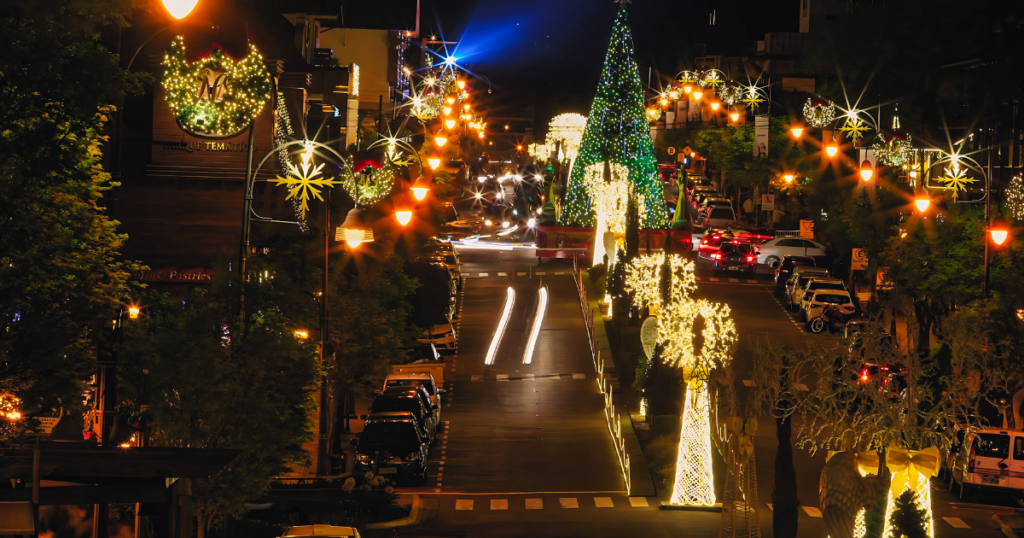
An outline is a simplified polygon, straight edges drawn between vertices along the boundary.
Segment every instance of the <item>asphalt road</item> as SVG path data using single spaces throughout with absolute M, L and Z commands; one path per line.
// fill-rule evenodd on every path
M 595 376 L 569 261 L 551 261 L 539 265 L 531 250 L 464 250 L 459 351 L 448 373 L 450 381 L 443 417 L 449 424 L 431 455 L 431 480 L 427 487 L 404 490 L 421 494 L 424 516 L 419 525 L 364 533 L 368 536 L 466 537 L 489 536 L 718 536 L 720 513 L 662 511 L 657 508 L 660 498 L 628 498 L 602 414 L 602 398 L 593 381 Z M 807 333 L 771 294 L 771 273 L 763 266 L 757 278 L 714 277 L 706 260 L 697 261 L 698 296 L 730 305 L 741 339 L 733 362 L 738 386 L 748 379 L 752 358 L 746 343 L 752 335 L 765 334 L 793 343 L 823 336 Z M 936 533 L 939 538 L 1002 536 L 992 523 L 993 513 L 1008 514 L 1016 504 L 1004 497 L 982 496 L 975 501 L 988 504 L 958 504 L 937 478 L 932 483 Z M 800 537 L 819 538 L 826 533 L 818 513 L 817 487 L 825 455 L 794 451 L 801 505 Z M 774 421 L 763 420 L 755 437 L 762 534 L 772 536 L 770 508 L 776 443 Z M 541 285 L 548 286 L 550 301 L 532 364 L 523 365 L 523 349 L 537 303 L 536 294 Z M 492 366 L 483 364 L 510 285 L 515 291 L 515 304 Z

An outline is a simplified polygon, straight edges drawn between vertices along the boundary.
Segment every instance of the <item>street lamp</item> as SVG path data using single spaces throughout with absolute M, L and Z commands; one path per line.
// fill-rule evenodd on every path
M 833 158 L 837 155 L 838 151 L 838 146 L 835 142 L 831 142 L 825 146 L 825 151 L 829 158 Z
M 176 19 L 182 19 L 188 15 L 194 8 L 197 4 L 199 0 L 162 0 L 163 5 L 170 15 Z
M 793 126 L 789 129 L 792 135 L 795 139 L 800 139 L 805 129 L 801 126 Z
M 442 106 L 443 116 L 447 116 L 451 115 L 452 109 L 452 107 L 448 106 L 444 106 L 443 108 Z
M 430 180 L 421 175 L 413 185 L 411 189 L 412 192 L 417 201 L 422 201 L 428 193 L 430 188 Z
M 129 317 L 131 320 L 135 320 L 139 318 L 140 311 L 139 307 L 135 305 L 130 305 L 128 309 Z
M 996 217 L 989 226 L 988 232 L 993 243 L 998 246 L 1002 245 L 1008 237 L 1009 231 L 1005 221 L 1001 217 Z
M 701 90 L 697 90 L 692 93 L 692 94 L 695 100 L 700 101 L 703 95 L 703 93 Z
M 448 141 L 447 137 L 446 137 L 439 134 L 435 136 L 435 142 L 438 147 L 443 147 L 447 142 Z
M 789 184 L 793 182 L 795 175 L 791 172 L 785 172 L 783 175 L 783 179 L 786 184 Z
M 293 333 L 294 337 L 300 340 L 304 340 L 308 338 L 310 333 L 306 330 L 302 329 L 298 329 L 293 331 Z
M 917 209 L 920 213 L 924 213 L 928 210 L 931 201 L 926 190 L 922 189 L 916 193 L 914 203 Z
M 466 81 L 462 79 L 458 79 L 456 82 L 457 86 L 459 90 L 463 90 L 464 89 L 466 85 Z
M 693 83 L 689 82 L 685 82 L 682 87 L 683 91 L 687 94 L 689 94 L 693 91 L 694 87 Z
M 456 120 L 452 119 L 446 119 L 444 122 L 446 128 L 450 130 L 454 128 L 456 124 Z
M 874 170 L 868 160 L 864 160 L 860 168 L 859 174 L 863 182 L 870 182 L 874 174 Z
M 714 101 L 710 103 L 712 110 L 717 112 L 721 105 L 721 103 L 717 101 Z
M 428 163 L 432 170 L 437 170 L 441 163 L 441 159 L 436 157 L 431 157 L 427 159 Z
M 355 208 L 350 210 L 344 222 L 341 227 L 337 228 L 335 241 L 343 241 L 351 248 L 357 248 L 361 243 L 372 242 L 374 239 L 372 230 L 363 223 L 362 210 Z
M 736 122 L 738 121 L 739 117 L 739 113 L 734 111 L 730 113 L 730 117 L 731 121 Z

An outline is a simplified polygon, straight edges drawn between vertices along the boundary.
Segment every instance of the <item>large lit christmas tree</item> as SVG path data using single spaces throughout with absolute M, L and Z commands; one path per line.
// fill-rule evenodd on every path
M 572 167 L 561 217 L 563 223 L 594 227 L 596 219 L 591 197 L 584 180 L 589 166 L 607 161 L 625 166 L 629 172 L 628 178 L 645 205 L 641 212 L 641 226 L 645 228 L 662 228 L 668 225 L 668 216 L 663 200 L 662 185 L 657 173 L 657 165 L 644 107 L 645 96 L 635 58 L 631 31 L 627 23 L 626 0 L 618 0 L 621 6 L 614 24 L 608 51 L 581 143 L 578 156 Z

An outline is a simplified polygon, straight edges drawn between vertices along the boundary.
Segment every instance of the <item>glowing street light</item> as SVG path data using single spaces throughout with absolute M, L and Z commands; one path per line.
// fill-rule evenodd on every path
M 416 200 L 421 201 L 425 198 L 429 191 L 430 187 L 430 183 L 428 179 L 422 176 L 420 176 L 413 185 L 411 189 Z
M 446 103 L 450 106 L 453 105 L 456 99 L 454 96 L 450 95 L 445 98 Z
M 804 128 L 800 126 L 794 126 L 790 128 L 790 131 L 792 135 L 795 139 L 800 139 L 804 131 Z
M 129 318 L 132 320 L 138 319 L 140 312 L 139 306 L 134 305 L 130 305 L 128 309 Z
M 930 205 L 931 201 L 926 190 L 921 189 L 915 196 L 915 200 L 914 203 L 917 209 L 921 213 L 925 213 L 928 209 Z
M 729 114 L 731 121 L 736 122 L 739 120 L 739 113 L 734 111 Z
M 431 157 L 427 159 L 428 163 L 432 170 L 437 170 L 441 163 L 441 159 L 436 157 Z
M 1009 233 L 1008 228 L 1002 218 L 996 218 L 991 223 L 988 230 L 990 237 L 993 243 L 998 246 L 1003 244 L 1007 240 Z
M 700 101 L 703 95 L 703 93 L 701 90 L 697 90 L 692 93 L 692 94 L 695 100 Z
M 162 0 L 163 5 L 170 15 L 176 19 L 182 19 L 188 15 L 194 9 L 198 2 L 198 0 Z
M 694 87 L 693 83 L 689 82 L 685 82 L 687 83 L 684 83 L 682 88 L 685 93 L 689 94 L 693 91 Z
M 721 103 L 717 101 L 713 101 L 710 105 L 713 111 L 718 111 L 721 105 Z
M 448 138 L 439 134 L 435 136 L 435 142 L 438 147 L 442 147 L 447 143 L 448 139 Z
M 464 89 L 466 85 L 466 81 L 462 79 L 458 79 L 456 82 L 457 86 L 459 90 L 463 90 Z
M 868 182 L 872 179 L 874 174 L 874 170 L 868 160 L 863 161 L 859 171 L 859 174 L 863 182 Z
M 356 248 L 362 243 L 374 241 L 372 230 L 363 223 L 362 212 L 359 208 L 355 208 L 350 210 L 342 226 L 337 228 L 335 237 L 336 241 L 343 241 L 351 248 Z
M 667 107 L 669 102 L 668 101 L 667 97 L 663 97 L 659 99 L 659 104 L 662 108 Z
M 825 147 L 825 151 L 829 158 L 834 158 L 837 154 L 839 149 L 835 142 L 831 142 Z
M 793 182 L 795 175 L 791 172 L 785 172 L 783 175 L 783 179 L 786 184 L 789 184 Z
M 293 331 L 293 333 L 294 337 L 300 340 L 304 340 L 308 338 L 310 333 L 306 330 L 302 329 L 298 329 Z
M 456 124 L 456 120 L 452 119 L 446 119 L 444 122 L 446 128 L 450 130 L 454 128 Z
M 452 107 L 448 106 L 444 106 L 442 109 L 444 116 L 448 116 L 450 115 L 452 111 Z

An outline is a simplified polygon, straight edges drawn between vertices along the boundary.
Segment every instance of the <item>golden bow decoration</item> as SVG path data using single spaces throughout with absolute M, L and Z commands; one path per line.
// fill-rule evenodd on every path
M 754 454 L 753 436 L 756 434 L 758 424 L 756 419 L 746 419 L 739 417 L 728 417 L 725 422 L 725 427 L 728 432 L 736 437 L 740 454 L 746 459 Z
M 926 479 L 936 475 L 939 469 L 940 454 L 938 449 L 933 447 L 918 451 L 909 450 L 891 445 L 886 452 L 887 468 L 893 473 L 890 490 L 895 497 L 908 488 L 916 492 L 918 489 L 921 475 Z
M 863 451 L 861 452 L 855 452 L 855 461 L 862 475 L 878 475 L 878 463 L 879 459 L 876 451 Z M 837 451 L 829 451 L 826 457 L 826 461 L 839 452 Z

